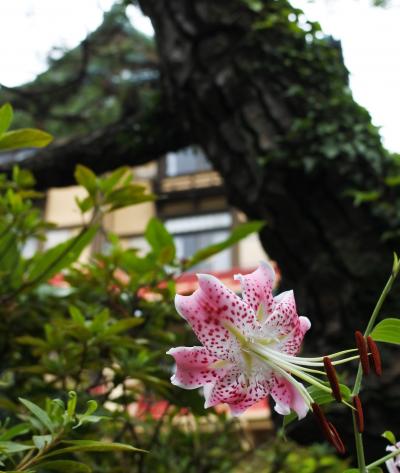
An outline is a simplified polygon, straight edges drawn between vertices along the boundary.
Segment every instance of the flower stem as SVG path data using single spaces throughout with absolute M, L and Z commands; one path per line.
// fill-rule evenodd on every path
M 357 424 L 356 415 L 355 411 L 352 411 L 353 427 L 354 432 L 355 436 L 355 441 L 357 456 L 357 460 L 358 466 L 360 473 L 368 473 L 365 462 L 364 451 L 362 439 L 362 434 L 358 432 L 358 428 Z
M 395 255 L 392 273 L 391 274 L 375 306 L 364 333 L 364 337 L 370 335 L 383 304 L 391 289 L 400 269 L 400 265 L 396 255 Z M 355 443 L 357 452 L 358 466 L 361 473 L 367 473 L 367 469 L 365 463 L 364 449 L 363 445 L 362 434 L 358 432 L 358 429 L 356 419 L 356 415 L 354 411 L 352 411 L 354 435 L 355 435 Z M 363 372 L 361 363 L 359 363 L 356 377 L 352 393 L 352 396 L 358 395 L 360 391 Z
M 374 326 L 376 319 L 378 316 L 385 300 L 390 291 L 395 280 L 398 274 L 400 269 L 400 265 L 398 264 L 394 264 L 392 273 L 389 278 L 377 302 L 373 312 L 371 316 L 364 334 L 365 338 L 370 334 Z
M 396 450 L 374 462 L 368 465 L 367 464 L 367 469 L 370 469 L 376 467 L 390 459 L 400 454 L 400 449 L 398 449 Z

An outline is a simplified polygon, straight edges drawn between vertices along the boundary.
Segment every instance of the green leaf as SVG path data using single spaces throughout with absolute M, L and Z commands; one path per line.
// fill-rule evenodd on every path
M 119 168 L 114 171 L 108 176 L 104 177 L 100 180 L 100 187 L 103 192 L 106 193 L 110 192 L 116 185 L 120 183 L 121 179 L 129 174 L 130 179 L 133 179 L 132 173 L 129 167 L 124 166 L 124 167 Z
M 116 322 L 108 328 L 105 332 L 106 335 L 114 335 L 126 331 L 143 323 L 143 319 L 138 317 L 131 317 L 133 318 L 129 318 L 121 320 Z
M 74 419 L 73 418 L 75 414 L 77 402 L 77 396 L 76 392 L 72 391 L 71 390 L 68 394 L 69 398 L 67 405 L 67 416 L 68 420 Z
M 382 437 L 383 437 L 389 441 L 390 443 L 395 444 L 396 444 L 396 439 L 393 433 L 394 432 L 389 431 L 385 431 L 384 433 L 383 431 Z
M 82 232 L 78 235 L 66 241 L 55 246 L 43 253 L 38 254 L 33 260 L 28 278 L 28 282 L 32 281 L 39 282 L 44 279 L 48 279 L 77 260 L 79 256 L 86 246 L 91 242 L 97 231 L 97 226 L 92 226 Z
M 354 198 L 354 204 L 357 206 L 365 202 L 372 202 L 377 200 L 381 196 L 381 192 L 379 191 L 363 191 L 352 189 L 345 192 L 344 195 L 346 195 L 350 196 Z
M 384 179 L 385 183 L 389 186 L 392 187 L 400 185 L 400 175 L 395 175 L 397 176 L 390 176 Z
M 91 416 L 97 409 L 97 402 L 93 400 L 89 400 L 87 403 L 87 409 L 85 413 L 76 416 L 78 417 L 79 423 L 73 427 L 75 429 L 87 422 L 94 422 L 94 423 L 99 421 L 103 418 L 95 416 Z
M 41 450 L 47 446 L 50 445 L 53 440 L 53 439 L 52 435 L 34 435 L 32 438 L 32 440 L 35 446 L 40 450 Z
M 44 456 L 43 458 L 47 458 L 63 454 L 77 452 L 89 452 L 87 451 L 98 452 L 123 451 L 130 452 L 147 452 L 129 445 L 118 443 L 111 443 L 99 441 L 89 440 L 76 440 L 74 441 L 65 441 L 61 442 L 64 444 L 71 445 L 69 447 L 61 448 L 50 453 Z
M 39 467 L 46 470 L 58 472 L 77 473 L 89 473 L 93 470 L 87 465 L 80 462 L 69 460 L 54 460 L 52 461 L 44 462 L 37 465 Z
M 172 236 L 165 227 L 163 223 L 158 219 L 154 217 L 149 222 L 146 228 L 145 235 L 146 238 L 153 250 L 156 254 L 160 255 L 160 262 L 164 264 L 172 262 L 175 257 L 176 251 L 174 241 Z
M 147 189 L 143 186 L 130 184 L 123 187 L 118 188 L 106 194 L 105 203 L 110 205 L 108 211 L 112 211 L 121 208 L 145 202 L 154 200 L 154 195 L 147 193 Z
M 309 392 L 315 403 L 321 405 L 330 403 L 334 401 L 332 394 L 318 388 L 319 387 L 311 386 L 306 390 Z M 351 400 L 351 390 L 345 385 L 339 383 L 340 390 L 343 398 L 348 401 Z M 330 386 L 327 384 L 328 388 Z
M 82 199 L 80 199 L 77 197 L 76 196 L 75 200 L 78 206 L 82 213 L 85 213 L 93 208 L 95 204 L 94 200 L 92 196 L 88 195 L 88 196 Z
M 8 441 L 0 441 L 0 452 L 3 453 L 15 453 L 27 450 L 31 450 L 35 447 L 32 445 L 27 445 L 19 443 Z
M 227 239 L 221 242 L 202 249 L 196 252 L 192 256 L 185 264 L 185 270 L 212 256 L 228 248 L 237 243 L 251 234 L 259 231 L 265 224 L 265 222 L 259 221 L 250 221 L 252 222 L 247 222 L 240 225 L 235 228 Z
M 0 135 L 7 131 L 12 121 L 13 117 L 13 111 L 12 107 L 8 102 L 1 107 L 0 108 Z
M 6 431 L 2 434 L 0 436 L 0 441 L 7 441 L 17 436 L 19 436 L 25 434 L 29 432 L 31 427 L 29 423 L 24 422 L 16 425 Z
M 51 420 L 46 412 L 41 408 L 35 404 L 28 400 L 19 397 L 19 401 L 38 419 L 50 432 L 54 432 L 54 426 Z
M 37 347 L 43 348 L 47 346 L 47 344 L 43 339 L 34 337 L 29 335 L 23 335 L 25 336 L 16 337 L 15 340 L 18 343 L 24 345 L 36 346 Z
M 77 165 L 75 171 L 74 176 L 78 184 L 79 184 L 85 188 L 91 196 L 95 195 L 97 188 L 97 178 L 95 174 L 90 169 L 85 166 L 81 165 Z
M 51 135 L 43 131 L 35 129 L 26 128 L 18 130 L 7 132 L 0 136 L 0 150 L 9 150 L 25 148 L 39 148 L 47 146 L 51 142 L 53 138 Z
M 373 330 L 370 336 L 376 341 L 395 344 L 400 345 L 400 319 L 392 318 L 387 318 L 378 323 Z
M 32 173 L 26 169 L 22 169 L 17 166 L 14 166 L 12 170 L 12 179 L 18 186 L 25 189 L 30 188 L 34 186 L 36 182 L 34 177 Z M 30 192 L 34 192 L 36 191 L 32 191 Z

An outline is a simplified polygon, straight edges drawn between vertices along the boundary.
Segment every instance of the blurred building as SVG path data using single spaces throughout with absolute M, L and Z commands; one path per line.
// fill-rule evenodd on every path
M 128 247 L 135 247 L 144 252 L 149 248 L 143 235 L 149 219 L 154 216 L 160 218 L 174 237 L 179 258 L 188 258 L 197 250 L 226 239 L 235 225 L 245 220 L 244 215 L 229 206 L 225 197 L 221 177 L 212 168 L 204 153 L 198 147 L 189 147 L 177 152 L 169 153 L 161 160 L 134 169 L 136 178 L 159 197 L 155 202 L 148 202 L 119 210 L 105 217 L 104 224 L 105 229 L 118 235 L 122 243 Z M 50 247 L 67 239 L 79 231 L 82 221 L 75 199 L 84 195 L 86 191 L 78 186 L 52 189 L 48 192 L 45 206 L 45 219 L 58 225 L 56 229 L 49 231 L 46 246 Z M 236 284 L 233 280 L 233 274 L 249 272 L 257 266 L 258 262 L 266 257 L 256 235 L 252 235 L 233 247 L 203 262 L 198 269 L 215 274 L 236 290 Z M 179 282 L 181 292 L 191 292 L 197 283 L 194 274 L 182 275 Z M 91 252 L 100 251 L 104 246 L 105 242 L 101 234 L 82 257 L 87 258 Z M 35 251 L 28 247 L 26 251 Z

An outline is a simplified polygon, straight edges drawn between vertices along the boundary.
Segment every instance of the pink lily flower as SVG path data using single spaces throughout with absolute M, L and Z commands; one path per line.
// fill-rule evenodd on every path
M 389 473 L 400 473 L 400 454 L 385 462 L 387 469 Z M 400 449 L 400 442 L 399 442 L 395 445 L 387 446 L 386 449 L 389 452 L 394 452 L 399 449 Z
M 270 395 L 275 402 L 275 410 L 284 416 L 294 410 L 301 419 L 307 414 L 313 400 L 303 384 L 295 378 L 299 378 L 330 392 L 329 388 L 309 373 L 317 371 L 309 367 L 323 366 L 322 358 L 296 358 L 305 334 L 311 325 L 308 317 L 298 317 L 293 291 L 284 292 L 274 297 L 272 292 L 275 276 L 274 270 L 268 263 L 261 263 L 257 270 L 250 274 L 234 276 L 241 281 L 243 298 L 239 297 L 211 275 L 198 274 L 199 288 L 190 296 L 176 295 L 175 302 L 177 311 L 190 325 L 203 346 L 171 348 L 167 353 L 174 357 L 176 364 L 175 374 L 171 378 L 171 383 L 186 389 L 204 388 L 205 408 L 221 403 L 228 403 L 233 415 L 238 415 L 258 401 Z

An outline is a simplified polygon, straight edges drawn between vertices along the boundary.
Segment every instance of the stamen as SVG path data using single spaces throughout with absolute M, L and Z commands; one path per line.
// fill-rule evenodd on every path
M 359 355 L 355 355 L 357 356 L 354 356 L 342 359 L 338 361 L 334 361 L 331 363 L 335 366 L 341 364 L 342 364 L 355 360 L 359 360 Z
M 342 454 L 342 455 L 346 453 L 346 450 L 342 440 L 339 434 L 334 426 L 330 421 L 328 424 L 331 432 L 332 438 L 332 442 L 333 446 L 337 449 L 338 453 Z
M 321 381 L 310 374 L 307 374 L 301 367 L 292 364 L 282 359 L 281 354 L 273 350 L 263 347 L 251 346 L 251 344 L 248 348 L 250 352 L 254 353 L 255 355 L 264 360 L 273 368 L 279 366 L 293 375 L 313 385 L 326 392 L 331 393 L 331 389 L 327 386 L 321 383 Z
M 375 342 L 372 338 L 372 337 L 368 336 L 367 339 L 368 348 L 372 356 L 372 364 L 374 371 L 377 376 L 381 376 L 382 374 L 382 369 L 381 358 L 379 350 L 376 343 Z
M 356 331 L 355 334 L 355 339 L 357 347 L 359 352 L 362 369 L 364 374 L 368 376 L 370 369 L 368 355 L 366 340 L 360 331 Z
M 323 432 L 328 441 L 332 440 L 331 439 L 331 433 L 330 431 L 328 422 L 321 408 L 317 403 L 313 402 L 311 405 L 311 407 L 315 417 Z
M 316 419 L 327 441 L 331 443 L 337 450 L 341 454 L 345 454 L 345 448 L 343 443 L 335 427 L 326 418 L 320 406 L 316 403 L 312 403 L 311 406 Z
M 341 402 L 342 401 L 342 397 L 339 384 L 336 373 L 336 371 L 329 357 L 324 357 L 323 362 L 324 360 L 324 365 L 329 382 L 332 389 L 332 393 L 337 402 Z
M 358 430 L 362 434 L 364 430 L 364 418 L 362 406 L 361 401 L 358 395 L 357 395 L 353 397 L 353 404 L 356 409 L 357 413 L 356 414 L 356 418 L 357 422 Z

